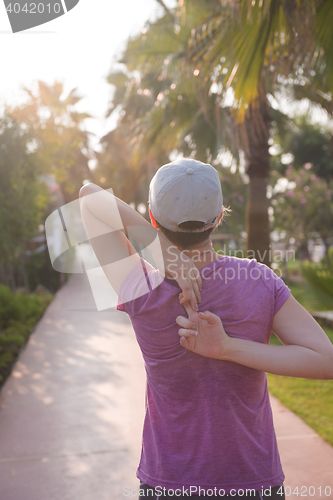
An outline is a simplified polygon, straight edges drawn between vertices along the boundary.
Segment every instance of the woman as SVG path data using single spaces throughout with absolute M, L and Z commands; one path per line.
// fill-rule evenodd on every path
M 81 188 L 81 210 L 87 234 L 106 275 L 119 295 L 118 309 L 129 314 L 144 359 L 147 376 L 146 408 L 141 459 L 137 472 L 140 483 L 140 498 L 222 498 L 284 498 L 284 477 L 277 446 L 267 386 L 266 372 L 305 378 L 333 379 L 333 346 L 321 328 L 311 316 L 292 296 L 287 286 L 266 266 L 253 260 L 218 255 L 213 251 L 210 235 L 223 216 L 222 192 L 218 175 L 213 166 L 192 160 L 181 159 L 161 167 L 151 182 L 149 199 L 152 227 L 134 211 L 112 195 L 91 184 Z M 158 269 L 141 259 L 127 239 L 124 232 L 150 249 Z M 279 346 L 268 345 L 272 329 L 285 345 Z M 202 313 L 197 313 L 196 298 L 199 302 Z

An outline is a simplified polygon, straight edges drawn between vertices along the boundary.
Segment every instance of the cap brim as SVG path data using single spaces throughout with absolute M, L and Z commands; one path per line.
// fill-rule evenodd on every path
M 205 231 L 209 229 L 214 227 L 216 222 L 216 218 L 214 221 L 214 222 L 207 224 L 203 227 L 202 228 L 190 229 L 185 229 L 180 228 L 175 232 L 190 233 L 200 233 Z M 183 221 L 186 222 L 192 222 L 190 221 Z

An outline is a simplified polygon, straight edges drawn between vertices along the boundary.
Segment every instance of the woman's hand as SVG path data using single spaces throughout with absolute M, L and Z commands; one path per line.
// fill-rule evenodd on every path
M 177 324 L 181 327 L 179 331 L 180 339 L 180 344 L 187 349 L 203 356 L 218 359 L 224 359 L 224 354 L 231 339 L 226 333 L 224 329 L 220 318 L 216 315 L 208 311 L 197 313 L 192 310 L 188 302 L 183 304 L 189 317 L 178 316 L 176 319 Z
M 192 259 L 178 249 L 161 233 L 159 237 L 162 249 L 165 269 L 165 277 L 173 279 L 177 282 L 182 291 L 182 295 L 180 298 L 180 304 L 184 305 L 187 301 L 194 310 L 198 310 L 197 303 L 201 303 L 201 296 L 200 291 L 202 287 L 202 279 L 199 272 Z

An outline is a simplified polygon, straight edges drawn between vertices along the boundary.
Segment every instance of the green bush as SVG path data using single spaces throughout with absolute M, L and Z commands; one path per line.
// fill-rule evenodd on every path
M 52 266 L 50 259 L 47 248 L 45 251 L 38 253 L 32 254 L 27 258 L 25 266 L 29 285 L 30 289 L 34 291 L 38 284 L 41 284 L 47 288 L 51 293 L 55 293 L 59 289 L 60 285 L 60 273 L 54 270 Z
M 14 294 L 9 288 L 0 283 L 0 385 L 3 383 L 10 372 L 11 368 L 17 357 L 21 348 L 26 342 L 32 329 L 54 297 L 50 294 L 40 295 L 36 294 L 20 293 Z
M 15 294 L 6 286 L 0 283 L 0 329 L 6 328 L 9 324 L 11 320 L 19 319 L 20 312 L 19 309 L 18 302 L 16 299 Z
M 329 257 L 324 259 L 320 264 L 316 264 L 306 261 L 301 265 L 301 269 L 302 273 L 305 278 L 314 288 L 323 292 L 333 298 L 333 252 L 329 252 Z

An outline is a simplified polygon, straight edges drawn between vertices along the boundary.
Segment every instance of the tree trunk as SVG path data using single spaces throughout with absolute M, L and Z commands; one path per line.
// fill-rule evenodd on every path
M 308 260 L 308 261 L 312 262 L 312 260 L 308 245 L 308 237 L 306 234 L 303 240 L 298 248 L 298 257 L 300 261 Z
M 290 279 L 288 268 L 288 256 L 289 242 L 290 236 L 287 234 L 286 233 L 285 241 L 284 256 L 282 264 L 283 268 L 282 272 L 284 277 L 284 279 L 287 283 L 291 280 Z
M 258 261 L 270 266 L 270 239 L 269 228 L 268 205 L 268 200 L 266 194 L 266 190 L 268 182 L 268 177 L 250 177 L 250 181 L 248 185 L 248 191 L 246 213 L 247 250 L 247 254 L 248 258 L 256 258 Z
M 333 273 L 333 260 L 331 260 L 330 255 L 330 251 L 329 253 L 330 247 L 329 237 L 323 237 L 322 235 L 322 239 L 325 246 L 325 250 L 324 261 L 326 261 L 327 265 L 328 268 L 331 273 Z
M 263 89 L 259 87 L 261 92 L 258 100 L 251 105 L 248 113 L 245 118 L 246 146 L 245 145 L 246 172 L 249 177 L 248 193 L 246 217 L 247 245 L 247 252 L 248 258 L 256 258 L 258 261 L 270 266 L 271 257 L 270 252 L 270 232 L 268 210 L 269 203 L 267 197 L 266 189 L 268 184 L 270 167 L 269 139 L 270 135 L 270 128 L 272 120 L 266 95 Z
M 20 258 L 20 276 L 22 284 L 22 285 L 29 294 L 30 290 L 27 274 L 25 264 L 26 260 L 25 255 L 25 253 L 23 252 Z

